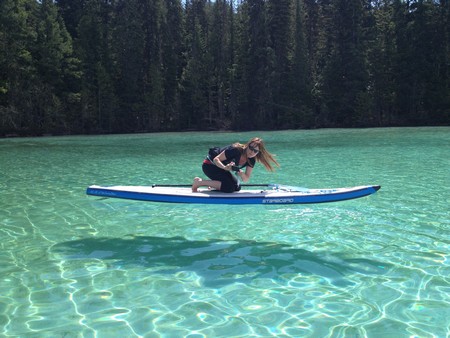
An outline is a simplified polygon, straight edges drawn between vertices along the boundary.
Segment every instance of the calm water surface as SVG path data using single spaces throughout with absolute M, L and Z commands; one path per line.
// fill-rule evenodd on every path
M 0 336 L 31 337 L 400 337 L 450 337 L 450 188 L 450 128 L 440 128 L 292 131 L 251 133 L 192 133 L 10 139 L 0 140 L 0 249 Z M 250 183 L 277 183 L 317 188 L 378 184 L 383 187 L 377 194 L 357 200 L 327 204 L 300 206 L 234 206 L 162 204 L 88 197 L 84 194 L 87 185 L 142 185 L 156 183 L 191 183 L 193 177 L 202 174 L 200 164 L 210 146 L 246 141 L 254 135 L 263 136 L 270 151 L 275 152 L 282 167 L 273 174 L 258 166 Z

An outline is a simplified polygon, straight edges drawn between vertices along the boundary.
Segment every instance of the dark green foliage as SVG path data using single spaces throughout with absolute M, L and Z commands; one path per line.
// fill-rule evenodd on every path
M 0 3 L 0 114 L 0 132 L 6 134 L 11 133 L 21 133 L 32 122 L 33 116 L 30 110 L 33 106 L 29 103 L 34 87 L 31 83 L 36 76 L 36 68 L 34 67 L 31 47 L 35 44 L 36 32 L 28 26 L 28 20 L 31 9 L 27 8 L 32 4 L 24 0 L 24 1 L 5 0 Z
M 311 62 L 308 57 L 309 50 L 306 38 L 305 13 L 302 0 L 297 0 L 295 4 L 295 12 L 293 28 L 293 47 L 291 53 L 291 69 L 286 76 L 290 81 L 286 82 L 287 86 L 285 93 L 286 101 L 290 105 L 283 114 L 284 118 L 290 128 L 311 128 L 315 127 L 315 121 L 312 102 L 312 81 Z
M 450 91 L 449 84 L 449 45 L 448 41 L 449 21 L 448 13 L 449 1 L 442 1 L 438 4 L 434 1 L 427 1 L 403 2 L 395 0 L 393 7 L 393 22 L 395 26 L 396 50 L 394 57 L 395 101 L 394 106 L 395 116 L 395 123 L 414 125 L 418 124 L 449 123 L 449 102 Z
M 162 19 L 161 32 L 162 36 L 161 41 L 161 56 L 163 64 L 162 71 L 164 97 L 163 108 L 157 107 L 158 111 L 162 111 L 161 130 L 178 130 L 181 128 L 179 119 L 180 113 L 179 92 L 178 88 L 183 66 L 182 61 L 183 46 L 182 39 L 184 35 L 183 32 L 182 9 L 180 2 L 177 0 L 165 0 L 167 15 Z
M 448 0 L 214 0 L 41 0 L 1 0 L 0 5 L 0 135 L 24 135 L 134 132 L 233 129 L 243 130 L 299 128 L 450 124 L 450 13 Z
M 113 49 L 115 56 L 116 66 L 116 80 L 118 101 L 118 109 L 117 120 L 123 131 L 128 132 L 145 130 L 145 117 L 147 107 L 143 107 L 146 99 L 149 105 L 160 100 L 161 87 L 159 69 L 152 66 L 159 60 L 158 55 L 153 54 L 158 47 L 157 35 L 153 34 L 157 12 L 145 7 L 149 5 L 147 1 L 133 0 L 119 0 L 115 9 L 114 15 Z M 145 85 L 153 88 L 149 94 L 144 86 L 144 78 L 148 76 L 149 72 L 152 72 Z M 146 51 L 146 58 L 143 57 Z M 145 6 L 141 7 L 143 2 Z
M 207 125 L 210 111 L 209 92 L 212 74 L 211 69 L 211 55 L 208 51 L 208 26 L 206 9 L 207 3 L 205 0 L 193 0 L 186 2 L 186 15 L 185 60 L 186 64 L 183 70 L 180 83 L 181 97 L 181 106 L 180 119 L 181 125 L 188 129 L 204 129 Z
M 363 24 L 364 18 L 364 13 L 361 0 L 333 0 L 329 6 L 328 18 L 332 31 L 328 37 L 330 44 L 327 48 L 327 54 L 324 60 L 324 66 L 321 86 L 324 108 L 323 122 L 332 126 L 360 126 L 364 121 L 364 116 L 367 112 L 369 107 L 367 93 L 368 77 L 366 59 L 366 49 Z
M 388 125 L 392 124 L 394 119 L 395 93 L 396 88 L 395 84 L 394 65 L 394 61 L 396 50 L 395 27 L 393 23 L 393 7 L 385 5 L 384 1 L 378 1 L 374 3 L 372 19 L 372 34 L 369 38 L 369 43 L 373 46 L 369 50 L 368 54 L 369 66 L 369 94 L 372 99 L 372 106 L 370 110 L 371 114 L 369 116 L 375 125 Z
M 0 3 L 0 75 L 0 134 L 16 134 L 21 135 L 55 133 L 67 133 L 73 130 L 72 121 L 72 115 L 80 110 L 79 104 L 80 98 L 78 94 L 80 77 L 78 62 L 73 53 L 71 36 L 66 30 L 64 22 L 58 13 L 57 8 L 52 1 L 44 0 L 39 3 L 31 0 L 5 0 Z
M 86 0 L 83 13 L 77 26 L 78 43 L 77 44 L 77 54 L 81 62 L 82 76 L 80 93 L 81 97 L 81 108 L 80 117 L 76 124 L 79 129 L 86 133 L 112 132 L 118 120 L 114 113 L 117 105 L 113 87 L 115 80 L 113 70 L 113 63 L 112 56 L 113 52 L 111 42 L 112 38 L 111 25 L 111 18 L 113 11 L 112 7 L 103 1 L 99 0 Z

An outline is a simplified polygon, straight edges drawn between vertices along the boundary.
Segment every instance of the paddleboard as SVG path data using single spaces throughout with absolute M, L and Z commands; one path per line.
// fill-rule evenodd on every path
M 308 189 L 304 188 L 300 191 L 284 191 L 276 189 L 263 189 L 243 190 L 232 193 L 224 193 L 212 190 L 200 190 L 192 193 L 191 188 L 183 187 L 134 186 L 105 186 L 92 185 L 87 188 L 86 195 L 154 202 L 181 203 L 220 204 L 261 204 L 265 205 L 284 204 L 301 204 L 324 203 L 348 200 L 362 197 L 373 194 L 381 188 L 377 185 L 358 186 L 346 188 L 316 189 Z

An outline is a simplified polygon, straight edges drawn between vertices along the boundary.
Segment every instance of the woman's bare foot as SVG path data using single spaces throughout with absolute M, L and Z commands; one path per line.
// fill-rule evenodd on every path
M 198 190 L 198 188 L 201 184 L 202 179 L 198 177 L 195 177 L 192 185 L 192 192 L 197 192 Z

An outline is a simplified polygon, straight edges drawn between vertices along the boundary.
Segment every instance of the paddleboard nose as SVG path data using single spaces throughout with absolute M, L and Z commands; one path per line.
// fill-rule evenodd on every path
M 377 191 L 382 187 L 379 185 L 375 185 L 372 187 L 376 190 L 374 191 Z

